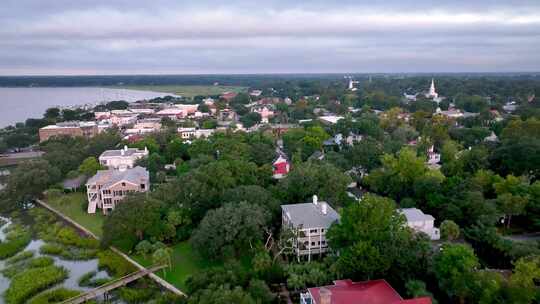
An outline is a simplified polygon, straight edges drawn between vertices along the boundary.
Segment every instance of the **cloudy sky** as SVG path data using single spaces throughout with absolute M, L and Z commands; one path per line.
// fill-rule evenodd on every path
M 75 74 L 176 74 L 231 73 L 400 72 L 485 72 L 540 71 L 540 0 L 470 0 L 304 1 L 240 1 L 106 0 L 2 0 L 0 7 L 0 75 Z

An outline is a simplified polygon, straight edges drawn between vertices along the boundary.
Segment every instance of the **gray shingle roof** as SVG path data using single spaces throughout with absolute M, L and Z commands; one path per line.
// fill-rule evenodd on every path
M 408 222 L 413 222 L 429 220 L 434 220 L 434 217 L 428 214 L 424 214 L 420 209 L 414 208 L 402 208 L 404 209 L 399 209 L 399 212 L 403 214 L 406 218 Z
M 98 173 L 88 180 L 87 184 L 92 184 L 97 183 L 103 185 L 104 187 L 108 187 L 118 182 L 123 181 L 132 182 L 130 183 L 138 184 L 144 181 L 149 181 L 149 174 L 147 170 L 142 167 L 138 166 L 131 169 L 121 170 L 101 170 L 97 172 Z
M 319 202 L 317 205 L 310 203 L 293 204 L 285 205 L 281 205 L 282 211 L 288 215 L 291 221 L 295 227 L 302 225 L 306 228 L 313 227 L 330 227 L 331 224 L 340 219 L 340 215 L 329 205 L 327 204 L 327 213 L 326 215 L 322 213 L 321 208 L 322 204 L 326 204 L 325 202 Z
M 145 151 L 143 150 L 139 150 L 136 148 L 129 148 L 126 150 L 108 150 L 102 153 L 100 157 L 107 157 L 120 156 L 125 156 L 127 157 L 137 153 L 142 153 Z M 124 151 L 124 154 L 122 155 L 122 151 Z

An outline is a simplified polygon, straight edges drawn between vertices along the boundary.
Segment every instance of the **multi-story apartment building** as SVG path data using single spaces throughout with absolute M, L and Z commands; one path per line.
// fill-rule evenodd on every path
M 123 169 L 134 168 L 136 161 L 149 155 L 148 149 L 141 150 L 134 148 L 129 148 L 125 145 L 124 148 L 120 150 L 108 150 L 104 152 L 99 156 L 99 160 L 100 164 L 109 168 L 110 169 Z
M 62 122 L 55 125 L 50 125 L 43 127 L 39 129 L 39 134 L 40 142 L 45 141 L 52 137 L 60 136 L 81 137 L 85 137 L 89 138 L 94 136 L 98 134 L 99 130 L 98 125 L 94 122 L 81 122 L 76 121 L 72 122 Z
M 150 184 L 148 171 L 144 168 L 138 166 L 134 168 L 122 170 L 101 170 L 86 182 L 88 203 L 87 213 L 95 213 L 97 208 L 100 208 L 105 215 L 114 209 L 117 204 L 129 193 L 134 192 L 145 192 L 149 190 Z
M 282 227 L 287 227 L 291 229 L 295 235 L 293 243 L 297 257 L 300 261 L 300 257 L 306 256 L 309 262 L 312 256 L 316 254 L 320 255 L 328 250 L 328 246 L 326 238 L 326 232 L 333 223 L 339 221 L 340 217 L 338 213 L 327 203 L 323 201 L 319 202 L 315 194 L 311 203 L 292 204 L 286 205 L 281 205 L 282 213 Z

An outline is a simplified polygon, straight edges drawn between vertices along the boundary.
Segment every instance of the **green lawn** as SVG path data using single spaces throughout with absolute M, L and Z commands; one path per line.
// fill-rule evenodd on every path
M 248 88 L 237 86 L 216 86 L 210 85 L 206 86 L 200 85 L 132 85 L 134 86 L 129 85 L 127 86 L 114 86 L 117 88 L 150 91 L 167 93 L 171 93 L 176 95 L 180 95 L 187 98 L 191 98 L 198 95 L 206 96 L 213 95 L 218 95 L 225 92 L 230 91 L 237 92 L 246 92 Z
M 50 206 L 51 206 L 64 214 L 100 237 L 102 236 L 102 225 L 105 217 L 102 213 L 96 212 L 96 214 L 88 214 L 85 209 L 87 201 L 85 193 L 75 192 L 77 193 L 73 193 L 62 195 L 61 197 L 47 200 Z
M 208 261 L 198 256 L 193 250 L 189 242 L 185 241 L 170 247 L 173 249 L 172 258 L 172 263 L 173 265 L 171 269 L 166 269 L 166 275 L 164 276 L 162 271 L 155 273 L 170 283 L 184 291 L 185 291 L 185 281 L 189 276 L 202 270 L 216 266 L 224 265 L 221 263 Z M 131 256 L 143 266 L 149 266 L 153 264 L 150 259 L 146 259 L 141 256 Z

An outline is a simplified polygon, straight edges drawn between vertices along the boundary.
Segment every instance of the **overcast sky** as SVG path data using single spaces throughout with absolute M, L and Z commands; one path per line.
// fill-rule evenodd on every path
M 360 1 L 226 1 L 94 0 L 2 0 L 0 7 L 0 75 L 73 74 L 140 74 L 247 73 L 385 72 L 488 72 L 540 71 L 540 0 L 442 0 L 434 1 L 414 0 Z

